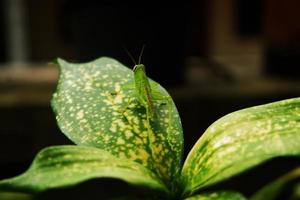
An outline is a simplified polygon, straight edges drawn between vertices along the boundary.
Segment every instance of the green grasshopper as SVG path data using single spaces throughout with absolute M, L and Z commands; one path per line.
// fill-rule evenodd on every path
M 156 113 L 155 108 L 153 102 L 153 100 L 151 88 L 149 81 L 146 75 L 145 68 L 146 67 L 142 64 L 136 64 L 133 69 L 134 75 L 135 91 L 138 98 L 138 101 L 145 107 L 147 116 L 150 120 L 154 119 L 154 114 Z
M 162 94 L 157 94 L 157 92 L 153 92 L 148 78 L 146 74 L 145 66 L 142 64 L 140 64 L 142 55 L 144 50 L 144 46 L 143 45 L 139 58 L 138 63 L 137 65 L 132 55 L 127 51 L 128 54 L 135 64 L 134 69 L 133 67 L 134 79 L 134 87 L 135 93 L 139 102 L 146 110 L 147 120 L 154 120 L 156 113 L 157 115 L 156 108 L 153 102 L 153 97 L 154 95 L 156 100 L 165 100 L 170 101 L 170 97 L 165 96 Z

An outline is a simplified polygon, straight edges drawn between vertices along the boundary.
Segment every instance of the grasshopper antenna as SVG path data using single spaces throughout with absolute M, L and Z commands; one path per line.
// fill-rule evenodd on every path
M 134 58 L 127 48 L 125 47 L 123 47 L 126 52 L 135 65 L 137 65 L 137 64 Z
M 141 64 L 141 59 L 144 51 L 145 45 L 145 43 L 142 47 L 139 57 L 138 62 L 138 64 Z

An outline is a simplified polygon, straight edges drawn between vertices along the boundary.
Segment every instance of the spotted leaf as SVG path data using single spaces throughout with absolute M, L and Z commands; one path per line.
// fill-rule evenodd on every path
M 146 110 L 138 101 L 134 92 L 134 79 L 132 70 L 126 67 L 114 59 L 103 57 L 92 62 L 80 64 L 72 64 L 58 58 L 58 63 L 60 67 L 60 77 L 57 90 L 52 99 L 52 105 L 56 115 L 58 123 L 62 132 L 74 142 L 79 145 L 96 147 L 107 151 L 120 158 L 126 158 L 137 162 L 141 164 L 154 172 L 167 183 L 172 183 L 173 178 L 180 172 L 183 141 L 181 123 L 177 110 L 169 94 L 158 84 L 151 80 L 149 81 L 152 86 L 153 94 L 159 94 L 171 100 L 157 100 L 154 98 L 153 102 L 157 112 L 157 118 L 150 123 L 147 121 Z
M 237 192 L 227 191 L 217 191 L 219 192 L 214 192 L 201 194 L 190 197 L 185 199 L 186 200 L 246 200 L 246 198 L 241 195 L 241 194 Z
M 158 191 L 166 193 L 167 191 L 165 186 L 156 175 L 142 165 L 127 159 L 121 159 L 112 155 L 106 151 L 91 147 L 75 146 L 57 146 L 49 147 L 43 150 L 37 155 L 29 169 L 24 173 L 16 177 L 0 181 L 0 191 L 26 192 L 35 193 L 55 188 L 59 188 L 68 187 L 90 179 L 99 178 L 110 178 L 119 179 L 128 183 L 138 186 L 146 187 Z
M 230 114 L 217 121 L 209 127 L 198 141 L 189 154 L 182 171 L 182 177 L 185 183 L 185 193 L 192 193 L 199 189 L 230 177 L 274 157 L 287 155 L 291 156 L 300 154 L 300 98 L 296 98 L 254 107 L 238 111 Z

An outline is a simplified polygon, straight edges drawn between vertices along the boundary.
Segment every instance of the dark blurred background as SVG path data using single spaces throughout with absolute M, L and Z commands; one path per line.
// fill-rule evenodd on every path
M 113 57 L 130 67 L 134 66 L 124 48 L 128 49 L 137 58 L 142 46 L 147 45 L 141 61 L 146 65 L 148 76 L 159 82 L 169 91 L 175 102 L 181 115 L 185 140 L 185 155 L 210 124 L 227 113 L 246 107 L 299 96 L 300 92 L 300 11 L 300 1 L 294 0 L 279 1 L 275 0 L 231 0 L 223 1 L 215 0 L 175 1 L 164 4 L 160 1 L 129 1 L 113 0 L 109 1 L 55 0 L 2 0 L 0 4 L 0 128 L 0 178 L 13 176 L 25 170 L 37 152 L 46 146 L 72 143 L 58 130 L 49 102 L 56 85 L 58 73 L 56 67 L 49 64 L 54 58 L 59 57 L 75 62 L 86 62 L 102 56 Z

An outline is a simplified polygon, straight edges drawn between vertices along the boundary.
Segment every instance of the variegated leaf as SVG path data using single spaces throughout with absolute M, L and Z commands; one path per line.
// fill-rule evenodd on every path
M 241 172 L 257 165 L 273 157 L 289 155 L 289 156 L 300 155 L 300 98 L 286 100 L 241 110 L 230 114 L 217 121 L 209 127 L 190 152 L 183 168 L 182 178 L 185 183 L 185 193 L 192 193 L 199 189 L 228 178 Z
M 60 67 L 60 77 L 58 86 L 52 100 L 52 105 L 57 117 L 58 123 L 63 133 L 78 145 L 90 146 L 105 150 L 120 158 L 126 158 L 140 163 L 153 171 L 167 183 L 172 183 L 173 178 L 177 176 L 180 171 L 183 141 L 181 122 L 176 108 L 172 100 L 168 101 L 153 101 L 157 111 L 157 119 L 149 126 L 147 120 L 145 108 L 137 101 L 133 88 L 134 84 L 133 72 L 129 69 L 114 59 L 103 57 L 92 62 L 79 64 L 72 64 L 58 58 L 58 63 Z M 168 93 L 160 86 L 151 80 L 153 93 L 158 93 L 171 99 Z
M 43 150 L 37 155 L 29 169 L 24 173 L 16 177 L 3 180 L 0 181 L 0 191 L 27 192 L 32 193 L 36 193 L 55 188 L 62 188 L 72 186 L 87 180 L 98 178 L 112 178 L 121 180 L 133 185 L 150 189 L 167 194 L 167 188 L 156 175 L 149 170 L 138 163 L 125 159 L 118 158 L 103 150 L 91 147 L 75 146 L 68 145 L 70 146 L 57 146 L 49 147 Z

